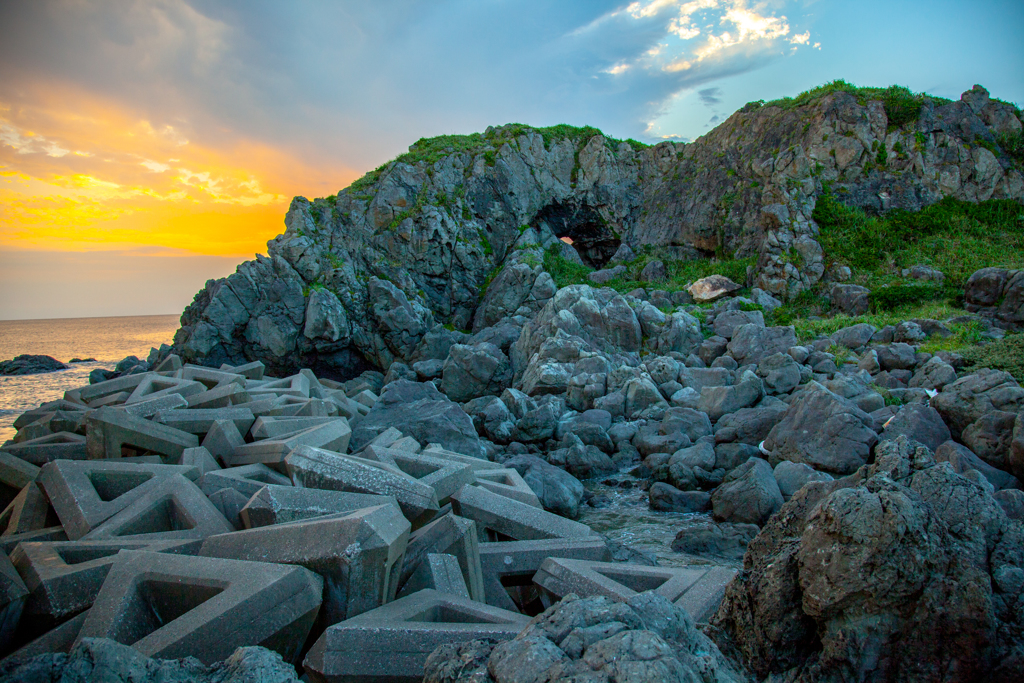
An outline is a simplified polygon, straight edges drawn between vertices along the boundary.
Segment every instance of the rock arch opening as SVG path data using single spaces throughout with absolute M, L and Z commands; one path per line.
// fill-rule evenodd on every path
M 598 269 L 603 268 L 619 248 L 621 242 L 611 224 L 593 207 L 585 203 L 568 201 L 560 202 L 555 201 L 544 208 L 536 215 L 534 222 L 538 227 L 546 225 L 554 235 L 574 248 L 586 265 Z

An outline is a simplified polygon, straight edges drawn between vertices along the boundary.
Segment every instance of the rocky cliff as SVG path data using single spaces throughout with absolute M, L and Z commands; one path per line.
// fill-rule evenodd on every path
M 215 365 L 260 360 L 277 373 L 308 366 L 330 376 L 350 376 L 364 368 L 447 356 L 447 347 L 460 338 L 453 328 L 483 330 L 517 314 L 536 313 L 555 293 L 554 281 L 542 269 L 543 249 L 559 249 L 564 257 L 595 267 L 604 265 L 621 245 L 654 248 L 667 259 L 758 257 L 749 282 L 785 299 L 815 285 L 825 274 L 825 262 L 812 214 L 816 198 L 827 187 L 849 204 L 875 211 L 918 209 L 947 196 L 973 201 L 1024 198 L 1024 179 L 1019 162 L 1005 152 L 1002 141 L 1022 130 L 1017 108 L 993 99 L 978 85 L 955 102 L 890 90 L 865 90 L 831 84 L 791 100 L 749 104 L 692 144 L 666 142 L 653 146 L 609 139 L 594 129 L 563 126 L 541 129 L 512 124 L 471 135 L 420 140 L 406 153 L 331 197 L 313 200 L 295 197 L 285 218 L 286 231 L 268 243 L 268 255 L 243 263 L 231 277 L 209 281 L 183 314 L 174 347 L 188 361 Z

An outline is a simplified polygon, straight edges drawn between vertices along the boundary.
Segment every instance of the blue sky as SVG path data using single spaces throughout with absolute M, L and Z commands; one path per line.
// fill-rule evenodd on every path
M 16 278 L 0 276 L 0 287 L 20 294 L 0 304 L 0 318 L 178 312 L 208 277 L 225 275 L 280 230 L 289 197 L 327 195 L 398 154 L 420 137 L 477 131 L 502 123 L 593 125 L 618 138 L 693 140 L 749 101 L 789 96 L 836 78 L 871 87 L 897 84 L 953 99 L 978 82 L 1002 99 L 1024 104 L 1024 2 L 766 0 L 641 0 L 632 3 L 601 0 L 450 0 L 304 1 L 124 0 L 11 0 L 0 4 L 0 262 L 27 261 L 23 252 L 61 253 L 59 273 L 36 267 Z M 155 273 L 188 272 L 175 286 L 147 292 L 103 273 L 104 293 L 82 284 L 60 302 L 32 293 L 45 278 L 74 277 L 74 283 L 94 282 L 99 267 L 120 254 L 150 263 Z

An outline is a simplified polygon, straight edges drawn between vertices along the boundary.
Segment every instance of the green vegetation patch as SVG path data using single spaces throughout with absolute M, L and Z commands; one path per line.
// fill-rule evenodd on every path
M 646 249 L 633 261 L 626 264 L 627 270 L 622 276 L 615 278 L 599 286 L 612 288 L 623 293 L 639 288 L 664 290 L 669 292 L 681 290 L 698 279 L 714 274 L 723 275 L 741 284 L 746 281 L 746 269 L 755 263 L 756 258 L 726 259 L 663 260 L 669 277 L 667 281 L 654 283 L 639 281 L 639 274 L 649 262 L 658 258 L 657 249 Z M 556 245 L 545 251 L 543 268 L 552 276 L 559 288 L 575 284 L 585 284 L 596 286 L 587 277 L 595 270 L 564 258 L 559 252 L 560 248 Z
M 1024 382 L 1024 334 L 1013 334 L 987 344 L 966 349 L 961 352 L 966 365 L 969 369 L 988 368 L 1009 372 L 1020 382 Z
M 803 92 L 792 98 L 787 97 L 768 102 L 760 101 L 748 103 L 742 111 L 751 111 L 764 106 L 773 106 L 788 110 L 813 103 L 830 94 L 838 92 L 845 92 L 854 96 L 862 106 L 871 100 L 880 100 L 885 110 L 890 131 L 917 120 L 923 103 L 927 99 L 939 104 L 949 103 L 950 100 L 921 93 L 915 94 L 904 86 L 894 85 L 884 88 L 860 87 L 841 79 L 837 79 Z
M 828 263 L 851 266 L 859 283 L 873 289 L 878 286 L 897 283 L 902 269 L 921 264 L 936 268 L 945 274 L 947 287 L 961 288 L 972 273 L 982 267 L 995 266 L 1010 268 L 1024 268 L 1024 207 L 1011 200 L 990 200 L 976 204 L 947 197 L 939 202 L 917 212 L 894 210 L 880 216 L 869 216 L 863 210 L 843 205 L 833 194 L 825 193 L 818 198 L 813 216 L 820 228 L 819 239 Z M 909 296 L 910 290 L 903 289 L 898 295 Z

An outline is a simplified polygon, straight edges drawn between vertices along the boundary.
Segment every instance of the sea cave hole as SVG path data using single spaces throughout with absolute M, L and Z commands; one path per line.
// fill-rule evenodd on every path
M 603 268 L 619 248 L 621 242 L 612 223 L 608 222 L 595 208 L 584 202 L 556 202 L 550 204 L 537 213 L 533 223 L 539 227 L 547 226 L 555 236 L 573 247 L 587 266 L 597 269 Z

